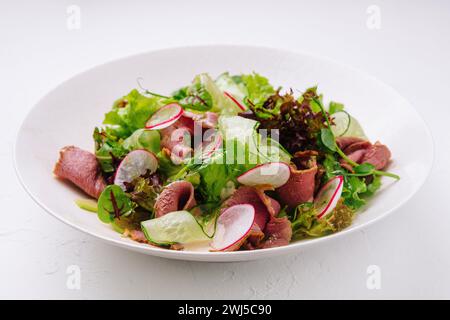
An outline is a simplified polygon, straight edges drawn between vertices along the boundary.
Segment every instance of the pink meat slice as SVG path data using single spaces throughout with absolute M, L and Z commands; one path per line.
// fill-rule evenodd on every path
M 161 134 L 161 146 L 172 152 L 173 149 L 177 149 L 182 145 L 184 149 L 189 148 L 189 150 L 183 153 L 189 153 L 193 151 L 191 147 L 195 131 L 195 126 L 200 127 L 200 129 L 211 129 L 216 127 L 218 122 L 218 114 L 211 112 L 207 112 L 200 114 L 184 111 L 182 117 L 172 125 L 159 131 Z M 185 135 L 188 135 L 188 140 L 184 139 Z
M 355 162 L 360 163 L 366 152 L 366 149 L 359 149 L 361 150 L 356 150 L 351 153 L 347 154 L 348 158 Z
M 291 223 L 286 216 L 282 217 L 277 217 L 280 211 L 280 207 L 279 203 L 275 201 L 266 194 L 263 189 L 256 189 L 259 195 L 261 200 L 267 207 L 270 215 L 269 220 L 264 230 L 265 240 L 264 242 L 260 243 L 260 248 L 269 248 L 283 246 L 287 245 L 290 243 L 292 236 L 292 232 Z
M 180 119 L 170 126 L 161 130 L 160 129 L 161 139 L 161 146 L 170 150 L 171 151 L 174 146 L 178 144 L 183 142 L 184 135 L 188 135 L 193 138 L 194 132 L 194 126 L 195 124 L 192 118 L 188 116 L 186 116 L 186 112 L 184 112 Z
M 173 148 L 179 145 L 190 147 L 190 142 L 192 135 L 188 127 L 183 127 L 177 128 L 173 126 L 169 127 L 161 130 L 161 147 L 166 148 L 172 152 Z
M 336 142 L 339 148 L 342 150 L 346 149 L 349 146 L 355 143 L 361 142 L 365 142 L 366 140 L 356 137 L 337 137 L 336 140 Z
M 347 154 L 346 154 L 350 160 L 351 160 L 357 163 L 362 163 L 361 161 L 363 158 L 367 150 L 365 149 L 359 149 L 361 150 L 356 150 L 351 153 Z M 352 166 L 343 159 L 340 160 L 340 165 L 350 171 L 354 170 L 353 169 Z
M 280 211 L 280 204 L 275 200 L 266 194 L 264 189 L 256 188 L 245 186 L 241 186 L 236 191 L 229 199 L 224 202 L 222 212 L 228 207 L 239 204 L 251 204 L 255 209 L 255 222 L 247 236 L 238 243 L 227 249 L 227 251 L 232 251 L 239 250 L 241 247 L 248 250 L 286 245 L 290 242 L 292 234 L 287 228 L 291 229 L 290 221 L 285 217 L 281 218 L 277 217 Z
M 289 208 L 293 208 L 302 203 L 312 201 L 315 187 L 315 176 L 318 169 L 315 163 L 311 168 L 303 170 L 298 170 L 295 166 L 291 165 L 291 174 L 289 179 L 286 184 L 276 190 L 278 196 L 283 204 L 288 206 Z
M 349 145 L 345 148 L 344 147 L 343 152 L 347 155 L 348 155 L 356 151 L 369 149 L 372 145 L 369 141 L 359 141 L 361 142 L 356 142 Z
M 255 222 L 252 227 L 248 236 L 246 240 L 243 244 L 241 244 L 245 249 L 249 250 L 253 250 L 259 248 L 262 244 L 265 237 L 265 236 L 264 232 L 260 229 L 258 225 Z M 239 246 L 236 250 L 240 248 L 242 246 Z
M 131 230 L 129 233 L 130 238 L 135 241 L 137 242 L 144 243 L 149 243 L 146 237 L 145 236 L 144 232 L 140 230 Z
M 253 206 L 255 210 L 255 223 L 259 228 L 260 230 L 264 230 L 266 224 L 269 219 L 270 214 L 269 210 L 266 206 L 261 200 L 260 196 L 255 188 L 247 186 L 241 186 L 234 192 L 232 196 L 223 203 L 221 212 L 225 211 L 226 208 L 236 205 L 241 204 L 249 204 Z M 272 201 L 276 202 L 276 200 L 271 199 Z M 277 202 L 278 207 L 279 209 L 279 205 Z
M 361 163 L 367 162 L 375 166 L 375 169 L 380 170 L 384 169 L 388 164 L 391 157 L 391 153 L 387 146 L 386 146 L 382 144 L 377 141 L 377 142 L 368 149 L 361 160 Z
M 255 249 L 261 247 L 265 236 L 264 230 L 269 219 L 272 214 L 278 214 L 280 207 L 277 201 L 267 196 L 263 197 L 260 190 L 247 186 L 241 186 L 234 192 L 232 196 L 223 203 L 221 212 L 225 211 L 228 207 L 240 204 L 249 204 L 253 206 L 255 210 L 255 222 L 247 236 L 238 243 L 227 249 L 227 251 L 234 251 L 238 250 L 242 247 L 246 249 Z
M 185 111 L 183 115 L 183 117 L 192 119 L 193 123 L 199 125 L 203 128 L 208 129 L 214 128 L 217 126 L 218 122 L 218 114 L 213 112 L 208 111 L 204 113 L 198 114 L 186 111 Z
M 284 246 L 289 244 L 291 240 L 292 236 L 292 230 L 291 223 L 286 216 L 280 218 L 276 217 L 272 217 L 272 219 L 267 223 L 265 231 L 266 236 L 266 240 L 261 248 L 270 248 Z
M 384 145 L 379 142 L 372 144 L 368 141 L 359 138 L 353 137 L 340 137 L 336 139 L 338 145 L 348 157 L 350 159 L 355 162 L 359 164 L 364 163 L 369 163 L 375 166 L 375 169 L 380 170 L 384 169 L 388 164 L 391 157 L 391 153 L 387 146 Z M 352 166 L 345 161 L 346 160 L 341 159 L 340 162 L 342 167 L 346 168 L 347 170 L 352 171 Z
M 190 182 L 186 181 L 175 181 L 168 185 L 164 189 L 158 197 L 155 204 L 155 215 L 157 218 L 162 216 L 168 213 L 181 210 L 188 210 L 192 208 L 196 205 L 196 201 L 194 197 L 194 187 Z
M 230 252 L 239 250 L 241 247 L 246 249 L 251 250 L 258 248 L 261 246 L 261 242 L 264 238 L 265 236 L 264 234 L 259 228 L 256 224 L 254 224 L 247 235 L 240 240 L 240 241 L 229 247 L 225 250 L 224 251 Z
M 53 171 L 56 176 L 62 179 L 65 179 L 70 181 L 86 193 L 94 198 L 98 198 L 107 185 L 107 184 L 101 173 L 100 166 L 95 155 L 90 152 L 86 151 L 74 146 L 66 146 L 60 150 L 59 158 L 55 166 Z

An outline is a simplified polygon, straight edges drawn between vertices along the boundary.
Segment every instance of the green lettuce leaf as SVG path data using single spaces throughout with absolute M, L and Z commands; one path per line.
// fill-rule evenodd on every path
M 225 188 L 227 183 L 230 179 L 228 172 L 227 167 L 214 161 L 213 161 L 207 165 L 203 166 L 197 171 L 200 177 L 200 183 L 198 189 L 204 199 L 208 202 L 219 202 L 221 199 L 221 191 Z
M 323 181 L 327 181 L 335 176 L 344 176 L 344 184 L 342 193 L 342 197 L 344 200 L 344 204 L 354 210 L 358 209 L 365 205 L 367 201 L 381 186 L 381 176 L 362 176 L 362 177 L 353 175 L 345 169 L 341 167 L 336 155 L 330 154 L 326 154 L 322 164 L 323 168 L 325 169 Z M 371 168 L 367 164 L 359 165 L 359 170 L 366 170 L 365 167 Z
M 97 214 L 99 218 L 102 222 L 109 223 L 113 222 L 115 218 L 121 219 L 119 218 L 124 215 L 129 215 L 133 211 L 134 205 L 130 199 L 127 195 L 119 186 L 115 185 L 108 185 L 103 191 L 98 200 L 98 205 Z
M 122 145 L 121 139 L 118 138 L 110 133 L 110 132 L 100 128 L 95 128 L 94 131 L 93 136 L 95 144 L 95 154 L 103 172 L 107 173 L 111 173 L 115 171 L 116 167 L 120 161 L 128 152 Z
M 270 162 L 290 162 L 291 156 L 279 143 L 269 137 L 263 137 L 257 130 L 259 124 L 257 121 L 238 116 L 233 116 L 229 117 L 221 117 L 219 121 L 219 129 L 222 135 L 224 141 L 225 157 L 225 164 L 243 165 L 247 170 L 258 164 Z
M 121 138 L 125 138 L 131 135 L 135 131 L 144 127 L 146 122 L 154 112 L 156 112 L 160 107 L 165 105 L 168 101 L 167 99 L 155 96 L 148 97 L 141 94 L 135 89 L 127 95 L 116 101 L 113 106 L 111 111 L 105 114 L 105 117 L 103 123 L 108 126 L 108 130 L 113 134 Z
M 141 207 L 148 211 L 153 212 L 155 202 L 158 195 L 161 191 L 163 187 L 159 184 L 159 180 L 155 180 L 150 177 L 138 177 L 127 186 L 127 191 L 129 187 L 131 189 L 128 193 L 132 201 L 133 201 Z
M 296 208 L 294 217 L 292 220 L 293 239 L 300 239 L 314 237 L 320 237 L 340 231 L 351 225 L 354 217 L 354 210 L 344 204 L 344 201 L 341 199 L 334 210 L 325 217 L 317 220 L 317 211 L 312 203 L 303 203 Z
M 129 151 L 140 149 L 145 149 L 152 152 L 156 154 L 160 151 L 160 135 L 158 130 L 154 130 L 137 129 L 133 134 L 123 141 L 123 147 Z
M 247 92 L 247 98 L 243 100 L 245 104 L 249 105 L 248 99 L 255 105 L 262 105 L 267 99 L 269 97 L 274 94 L 276 90 L 274 88 L 270 83 L 268 79 L 262 76 L 257 73 L 253 73 L 251 74 L 244 74 L 240 76 L 239 80 L 245 85 Z
M 200 182 L 198 190 L 206 202 L 216 202 L 222 200 L 223 192 L 224 188 L 228 188 L 230 183 L 237 185 L 236 178 L 241 174 L 261 163 L 274 162 L 290 162 L 291 156 L 281 146 L 271 139 L 263 139 L 256 130 L 258 122 L 238 116 L 222 116 L 219 121 L 219 132 L 223 138 L 223 147 L 215 152 L 213 156 L 207 159 L 200 161 L 194 157 L 188 165 L 186 170 L 191 173 L 196 171 L 200 176 Z
M 171 178 L 175 176 L 182 171 L 185 167 L 185 165 L 174 165 L 170 158 L 165 152 L 162 151 L 157 154 L 158 162 L 158 172 L 162 173 L 167 179 L 171 180 Z

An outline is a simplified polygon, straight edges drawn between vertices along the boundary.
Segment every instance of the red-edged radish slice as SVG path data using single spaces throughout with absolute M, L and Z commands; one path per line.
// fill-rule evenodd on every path
M 170 104 L 166 105 L 161 108 L 152 115 L 147 122 L 145 127 L 146 129 L 159 130 L 168 127 L 177 121 L 181 117 L 183 113 L 183 109 L 179 104 L 175 103 Z
M 248 204 L 237 205 L 232 206 L 227 209 L 218 217 L 214 236 L 211 243 L 212 250 L 225 251 L 241 241 L 247 236 L 255 220 L 255 211 L 253 206 Z
M 314 205 L 317 211 L 317 218 L 319 219 L 325 216 L 333 210 L 336 206 L 339 199 L 340 199 L 343 188 L 343 176 L 336 176 L 327 182 L 321 189 L 318 193 L 314 201 Z
M 272 162 L 259 165 L 238 176 L 237 181 L 242 184 L 249 186 L 266 185 L 270 185 L 276 188 L 283 186 L 288 180 L 290 176 L 290 168 L 286 163 L 282 162 Z
M 246 108 L 231 94 L 225 91 L 224 94 L 234 102 L 242 111 L 246 111 Z
M 203 160 L 208 158 L 212 156 L 222 145 L 223 140 L 221 135 L 217 132 L 216 131 L 212 137 L 212 141 L 204 141 L 199 148 L 196 149 L 197 155 L 196 155 L 199 159 Z
M 142 149 L 138 149 L 130 152 L 120 163 L 116 172 L 114 180 L 114 184 L 118 185 L 124 190 L 126 190 L 126 187 L 124 183 L 129 183 L 138 177 L 143 175 L 150 171 L 150 175 L 155 172 L 158 166 L 158 161 L 155 155 L 151 152 Z

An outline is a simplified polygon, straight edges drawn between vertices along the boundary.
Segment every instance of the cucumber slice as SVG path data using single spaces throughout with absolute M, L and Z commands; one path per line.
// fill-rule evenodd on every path
M 151 242 L 162 245 L 177 243 L 190 243 L 200 241 L 210 240 L 209 239 L 195 218 L 187 211 L 176 211 L 167 214 L 159 218 L 148 220 L 141 222 L 141 227 L 147 239 Z
M 336 137 L 347 136 L 358 137 L 363 139 L 367 139 L 367 138 L 361 126 L 358 121 L 347 112 L 345 111 L 340 111 L 333 114 L 332 116 L 334 120 L 334 125 L 331 127 L 332 131 Z
M 76 205 L 80 208 L 87 211 L 96 213 L 98 205 L 97 206 L 97 201 L 96 201 L 92 199 L 84 199 L 80 198 L 75 200 Z

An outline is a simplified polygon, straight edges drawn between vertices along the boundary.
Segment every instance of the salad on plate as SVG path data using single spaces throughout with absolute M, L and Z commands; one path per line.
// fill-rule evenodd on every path
M 325 103 L 316 86 L 301 91 L 273 86 L 268 79 L 257 73 L 234 75 L 225 72 L 215 79 L 206 73 L 197 75 L 191 83 L 167 95 L 150 91 L 140 86 L 114 102 L 110 111 L 106 113 L 102 125 L 93 130 L 94 152 L 83 150 L 75 146 L 67 146 L 61 149 L 54 170 L 55 177 L 70 181 L 91 197 L 74 200 L 80 208 L 96 213 L 100 221 L 109 225 L 124 236 L 146 244 L 174 250 L 192 250 L 227 251 L 263 249 L 284 246 L 295 240 L 325 236 L 342 230 L 351 224 L 357 212 L 380 187 L 382 176 L 399 179 L 396 174 L 385 171 L 391 160 L 391 153 L 387 146 L 378 141 L 373 143 L 367 138 L 361 125 L 340 103 L 332 101 Z

